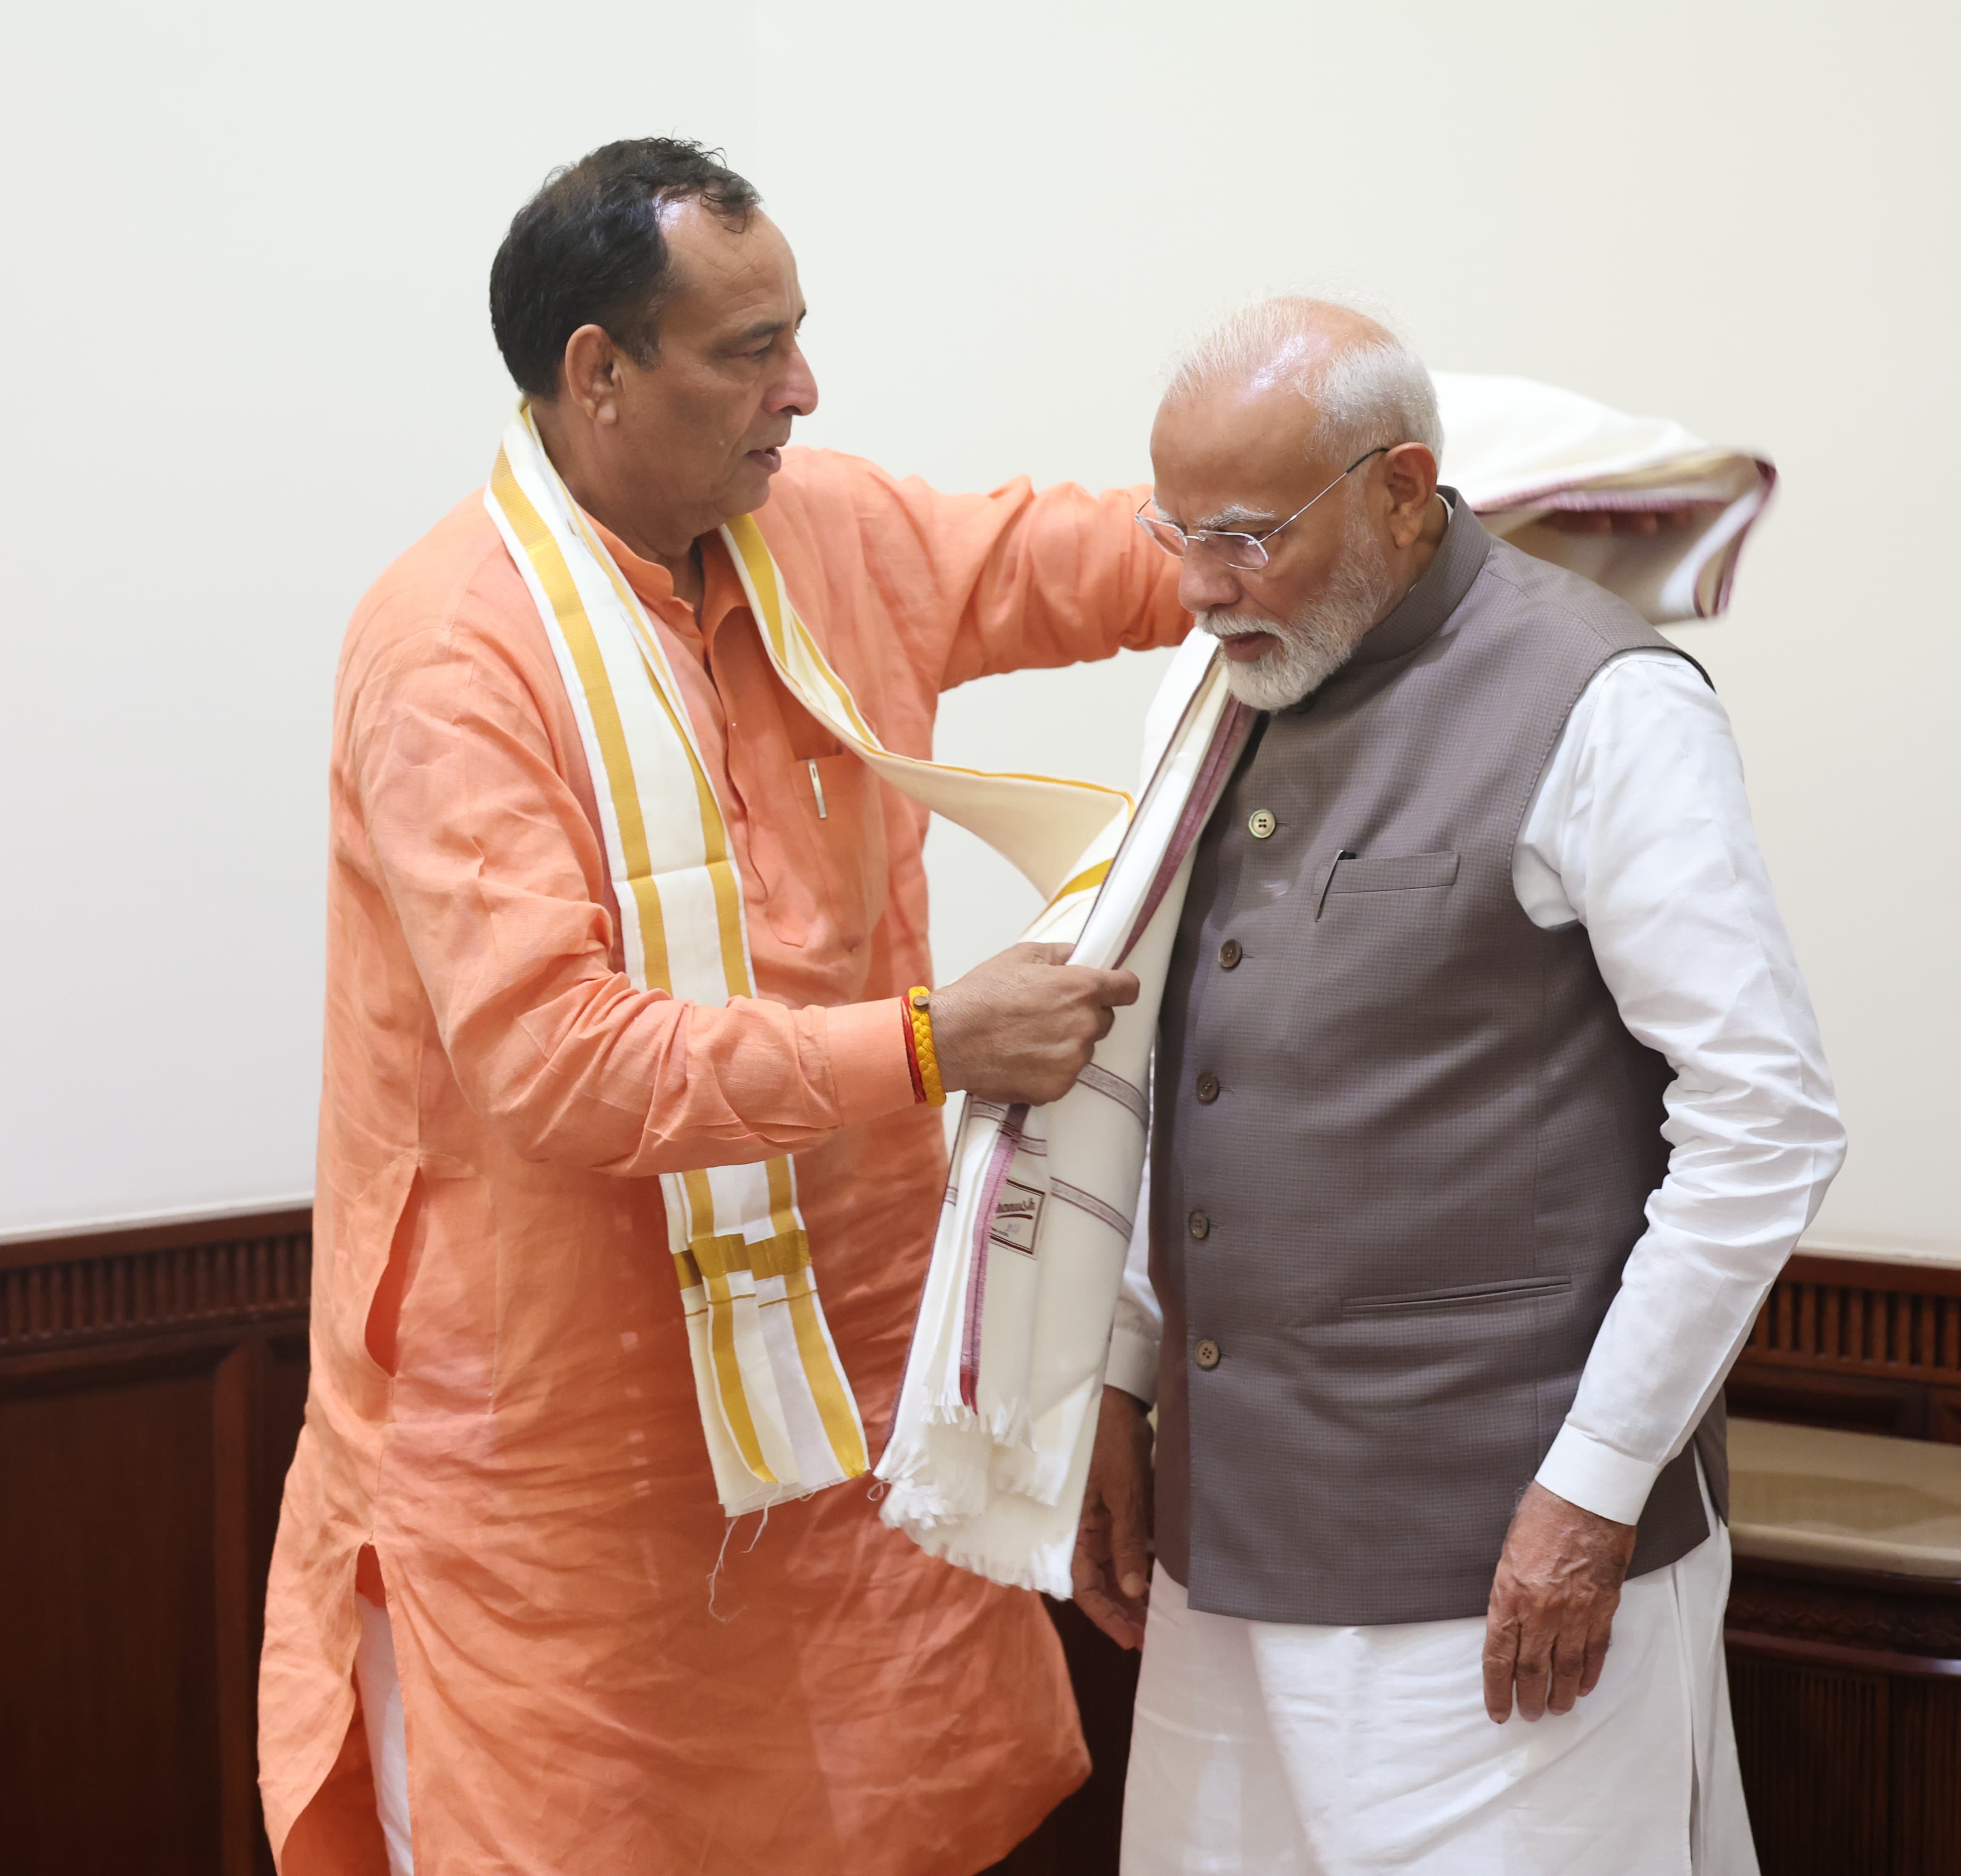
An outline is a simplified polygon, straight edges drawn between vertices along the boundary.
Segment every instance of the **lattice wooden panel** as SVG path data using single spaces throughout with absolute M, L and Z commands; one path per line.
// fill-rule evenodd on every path
M 1961 1297 L 1850 1282 L 1807 1281 L 1794 1275 L 1777 1283 L 1746 1347 L 1750 1359 L 1830 1372 L 1886 1376 L 1932 1382 L 1961 1383 Z
M 307 1307 L 311 1278 L 311 1237 L 292 1233 L 228 1243 L 191 1245 L 0 1269 L 0 1354 L 12 1354 L 155 1332 L 294 1315 Z

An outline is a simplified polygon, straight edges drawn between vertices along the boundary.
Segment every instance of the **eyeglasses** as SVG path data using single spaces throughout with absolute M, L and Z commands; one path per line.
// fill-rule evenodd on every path
M 1177 524 L 1140 510 L 1134 518 L 1168 553 L 1181 559 L 1195 544 L 1217 554 L 1226 566 L 1239 571 L 1258 571 L 1269 565 L 1270 555 L 1264 544 L 1293 523 L 1363 463 L 1400 445 L 1380 445 L 1363 454 L 1290 517 L 1258 534 L 1235 531 L 1201 529 L 1188 531 Z

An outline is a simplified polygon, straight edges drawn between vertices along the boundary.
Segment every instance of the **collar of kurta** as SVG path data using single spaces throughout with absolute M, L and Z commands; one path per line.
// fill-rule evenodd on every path
M 1358 666 L 1382 663 L 1408 655 L 1436 633 L 1465 598 L 1484 563 L 1491 544 L 1491 536 L 1455 489 L 1439 489 L 1451 512 L 1445 533 L 1428 566 L 1390 614 L 1363 636 L 1350 661 Z

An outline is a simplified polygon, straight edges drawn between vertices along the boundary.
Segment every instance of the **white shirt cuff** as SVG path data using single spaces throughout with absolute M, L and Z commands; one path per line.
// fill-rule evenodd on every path
M 1536 1482 L 1547 1490 L 1589 1512 L 1621 1523 L 1636 1523 L 1661 1467 L 1629 1456 L 1579 1431 L 1569 1421 L 1561 1428 L 1536 1475 Z
M 1156 1402 L 1159 1350 L 1158 1343 L 1120 1325 L 1113 1329 L 1105 1377 L 1105 1384 L 1119 1388 L 1149 1406 Z

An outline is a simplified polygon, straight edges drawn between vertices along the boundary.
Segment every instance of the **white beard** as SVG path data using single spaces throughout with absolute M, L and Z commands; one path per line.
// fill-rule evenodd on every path
M 1358 501 L 1349 506 L 1341 554 L 1325 587 L 1283 627 L 1266 621 L 1230 614 L 1204 614 L 1198 624 L 1219 639 L 1267 633 L 1279 638 L 1279 646 L 1252 662 L 1223 662 L 1228 688 L 1236 699 L 1254 710 L 1273 711 L 1287 709 L 1309 697 L 1348 661 L 1363 637 L 1389 611 L 1395 594 L 1384 552 L 1369 526 L 1363 506 Z

